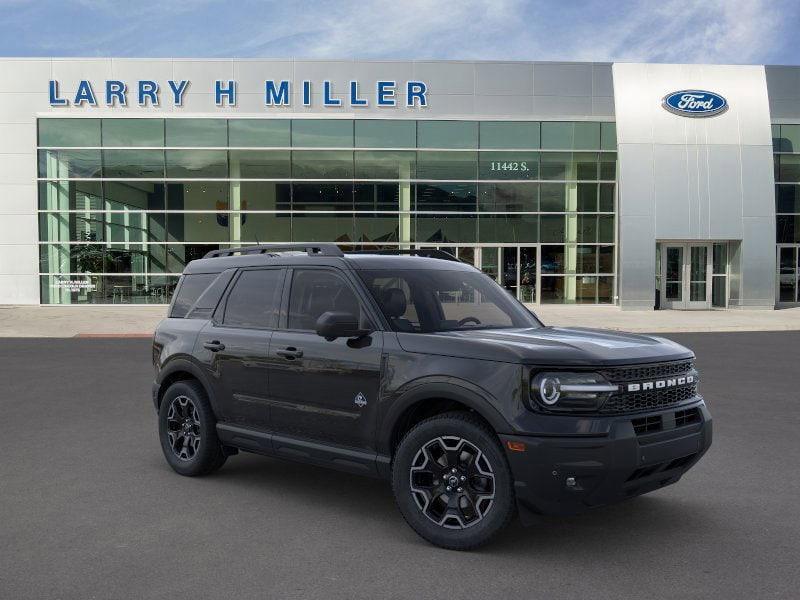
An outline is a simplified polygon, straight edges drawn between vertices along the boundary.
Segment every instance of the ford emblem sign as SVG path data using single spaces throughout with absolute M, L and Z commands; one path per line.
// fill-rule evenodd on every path
M 718 94 L 712 92 L 700 90 L 684 90 L 671 93 L 663 98 L 662 104 L 665 109 L 675 114 L 690 117 L 707 117 L 717 115 L 727 110 L 728 106 L 726 99 Z

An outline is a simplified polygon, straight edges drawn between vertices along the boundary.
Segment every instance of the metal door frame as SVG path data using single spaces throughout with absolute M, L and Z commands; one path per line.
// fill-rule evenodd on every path
M 710 310 L 712 306 L 713 266 L 713 242 L 695 241 L 659 241 L 661 248 L 661 272 L 662 292 L 661 305 L 662 309 L 685 310 Z M 702 247 L 706 249 L 706 259 L 705 272 L 706 292 L 704 301 L 691 301 L 691 250 L 695 247 Z M 667 274 L 667 252 L 669 248 L 681 248 L 682 255 L 681 274 L 681 299 L 677 301 L 666 300 Z

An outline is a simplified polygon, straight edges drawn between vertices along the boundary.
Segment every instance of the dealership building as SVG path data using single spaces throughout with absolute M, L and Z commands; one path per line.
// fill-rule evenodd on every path
M 344 250 L 440 248 L 483 270 L 524 303 L 615 304 L 624 309 L 769 309 L 798 303 L 798 249 L 800 245 L 800 67 L 539 62 L 0 58 L 0 304 L 166 304 L 186 263 L 218 248 L 281 242 L 337 242 Z

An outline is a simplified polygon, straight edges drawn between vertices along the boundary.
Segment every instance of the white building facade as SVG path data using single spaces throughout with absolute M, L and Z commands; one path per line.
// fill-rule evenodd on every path
M 512 62 L 132 59 L 13 59 L 0 60 L 0 304 L 157 304 L 167 302 L 185 263 L 214 249 L 260 243 L 335 241 L 346 249 L 441 248 L 481 269 L 526 303 L 616 304 L 625 309 L 766 309 L 798 303 L 798 248 L 800 244 L 800 67 Z

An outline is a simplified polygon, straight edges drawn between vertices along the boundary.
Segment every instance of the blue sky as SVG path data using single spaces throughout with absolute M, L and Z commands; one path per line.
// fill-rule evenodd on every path
M 650 2 L 618 0 L 424 0 L 375 2 L 342 0 L 281 1 L 134 0 L 82 0 L 60 1 L 0 0 L 0 56 L 218 57 L 301 57 L 308 58 L 569 60 L 792 64 L 800 64 L 800 44 L 797 37 L 800 20 L 800 3 L 795 0 L 663 0 Z

